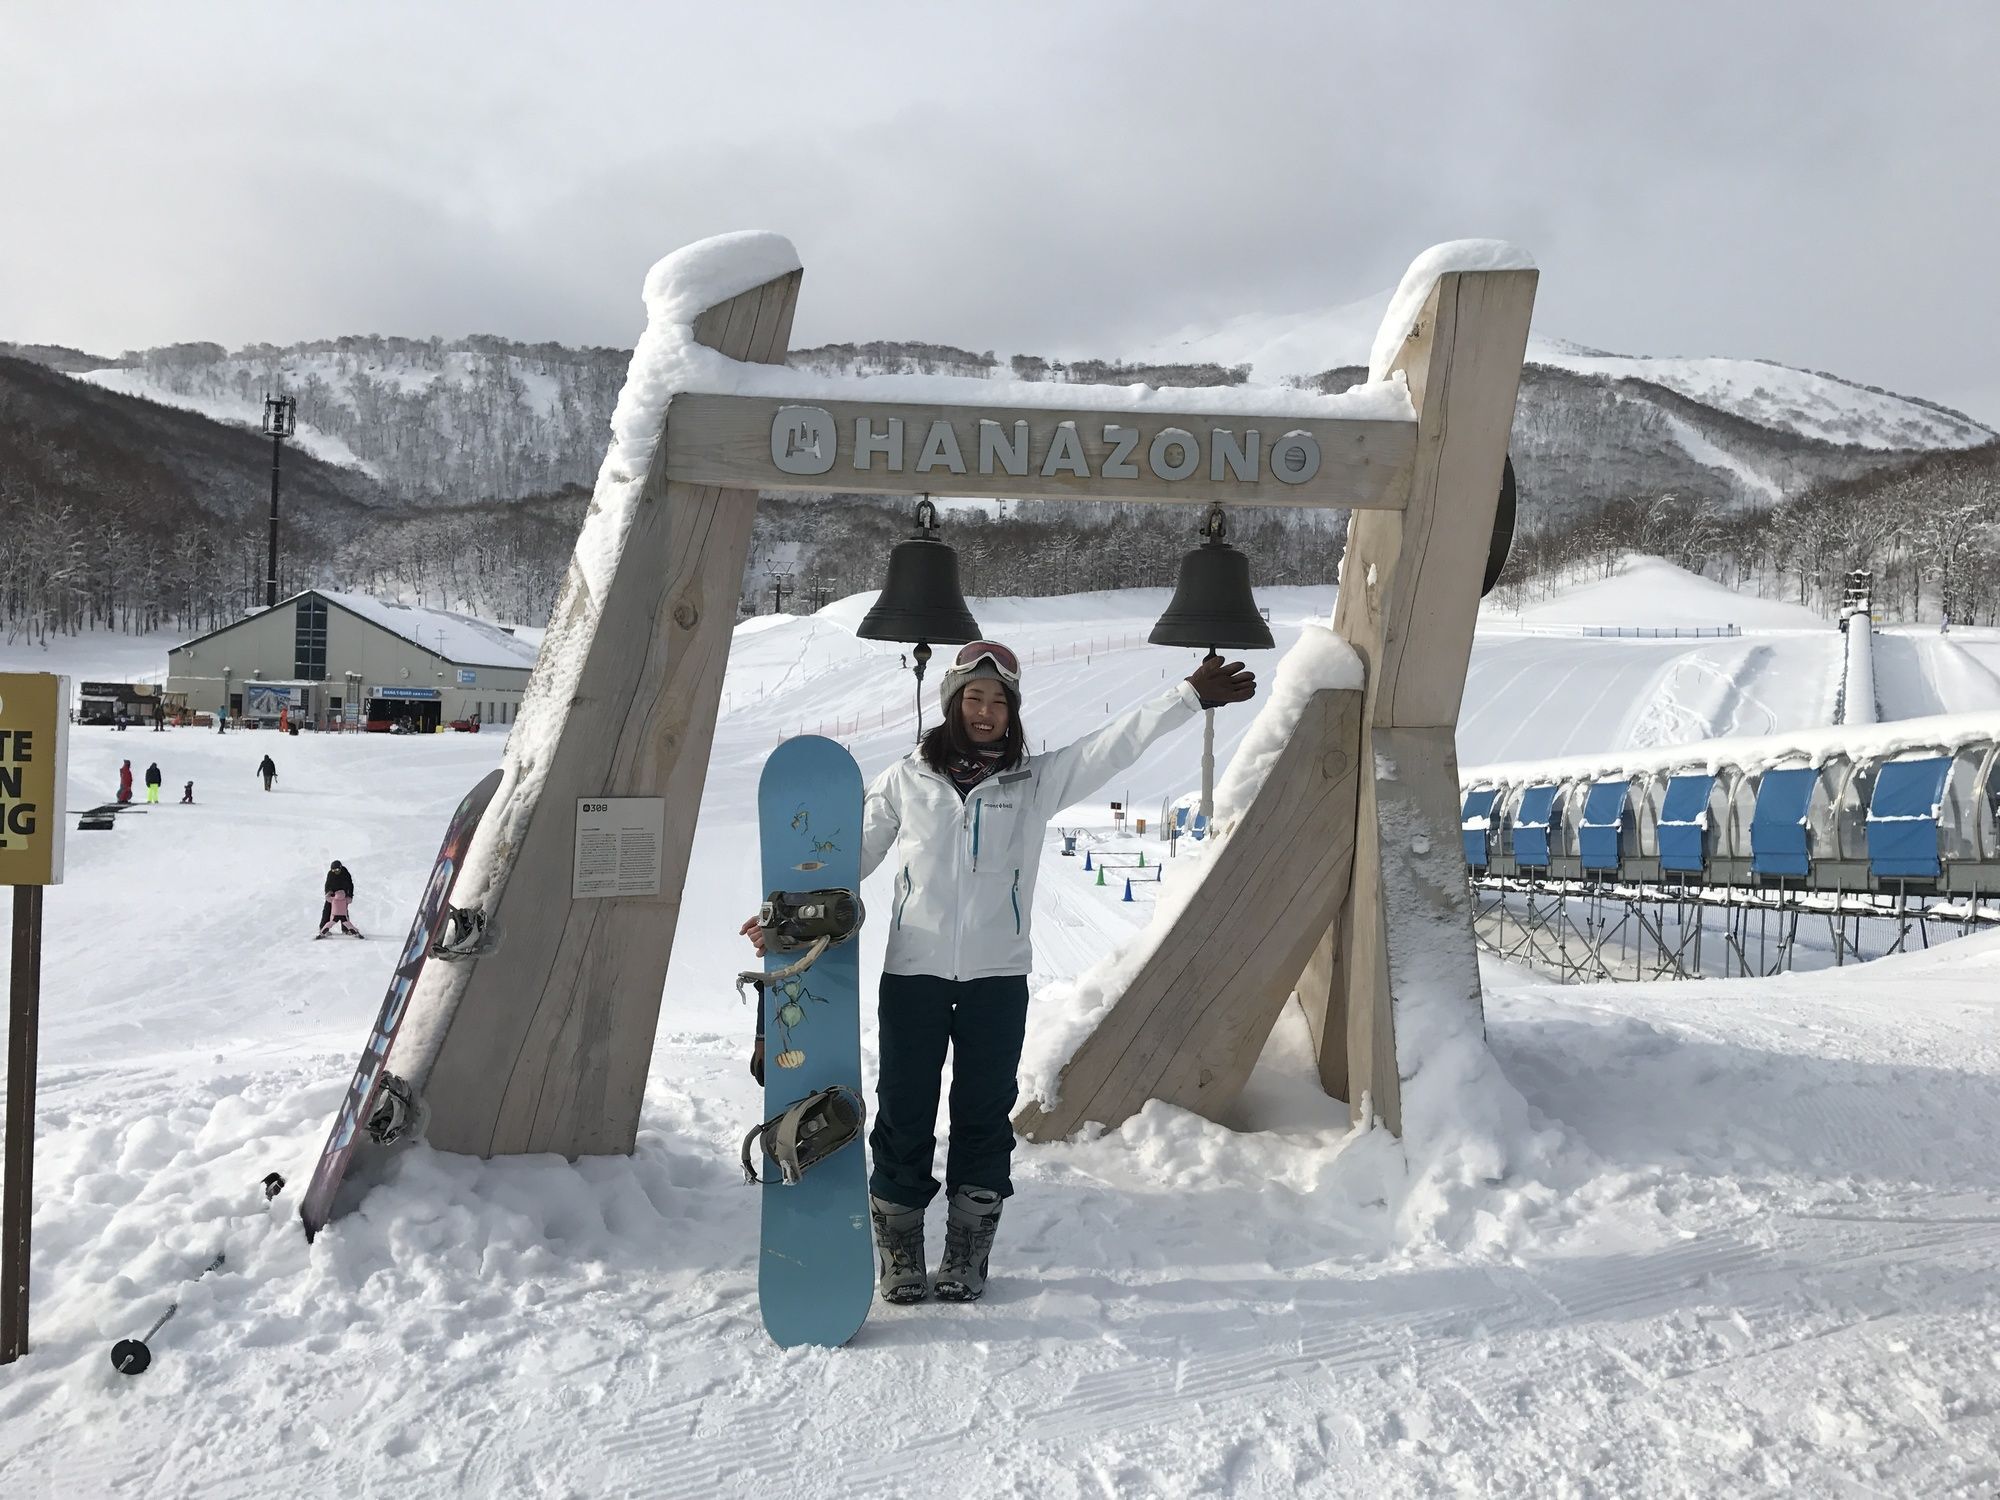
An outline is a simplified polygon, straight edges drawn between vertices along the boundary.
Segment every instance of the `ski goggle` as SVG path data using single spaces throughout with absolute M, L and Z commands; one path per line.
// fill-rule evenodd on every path
M 1011 649 L 999 643 L 990 641 L 975 641 L 963 646 L 955 658 L 955 668 L 967 668 L 975 665 L 983 658 L 988 660 L 1007 686 L 1018 688 L 1020 679 L 1019 660 Z

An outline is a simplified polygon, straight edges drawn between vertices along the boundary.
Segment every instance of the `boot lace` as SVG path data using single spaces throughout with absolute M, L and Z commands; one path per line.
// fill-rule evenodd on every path
M 879 1211 L 873 1211 L 878 1246 L 889 1261 L 891 1275 L 905 1275 L 921 1271 L 924 1257 L 923 1244 L 923 1230 L 921 1222 L 907 1229 L 896 1229 L 889 1226 L 887 1216 Z
M 962 1276 L 986 1261 L 997 1232 L 997 1219 L 986 1217 L 973 1226 L 949 1219 L 946 1226 L 945 1245 L 940 1271 L 940 1279 L 949 1274 Z

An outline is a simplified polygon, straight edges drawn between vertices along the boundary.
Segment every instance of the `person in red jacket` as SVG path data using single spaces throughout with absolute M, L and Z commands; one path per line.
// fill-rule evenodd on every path
M 129 804 L 133 797 L 134 776 L 130 760 L 123 760 L 119 774 L 119 785 L 116 800 L 121 804 Z

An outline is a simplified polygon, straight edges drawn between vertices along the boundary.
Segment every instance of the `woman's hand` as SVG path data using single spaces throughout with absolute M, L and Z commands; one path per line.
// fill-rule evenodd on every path
M 1210 654 L 1186 680 L 1195 687 L 1205 709 L 1246 701 L 1254 695 L 1256 683 L 1254 675 L 1245 669 L 1241 661 L 1226 663 L 1218 655 Z
M 749 939 L 758 956 L 762 957 L 765 952 L 765 944 L 759 915 L 753 914 L 740 926 L 739 933 Z

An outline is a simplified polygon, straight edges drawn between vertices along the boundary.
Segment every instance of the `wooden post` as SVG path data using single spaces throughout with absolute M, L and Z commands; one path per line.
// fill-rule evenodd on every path
M 426 1137 L 438 1149 L 487 1156 L 512 1153 L 607 1154 L 633 1150 L 758 497 L 754 490 L 667 480 L 663 433 L 615 571 L 605 591 L 560 739 L 546 750 L 544 779 L 519 843 L 504 853 L 509 872 L 488 919 L 500 949 L 441 980 L 464 987 L 442 1006 L 450 1020 L 420 1085 L 430 1114 Z M 661 889 L 657 896 L 572 899 L 572 854 L 577 800 L 590 796 L 664 798 Z M 693 321 L 695 341 L 739 361 L 784 362 L 801 273 L 794 270 L 707 310 Z M 555 618 L 573 617 L 590 603 L 575 565 Z
M 1356 511 L 1351 520 L 1334 625 L 1368 667 L 1362 755 L 1359 824 L 1349 897 L 1305 968 L 1298 990 L 1314 1034 L 1322 1081 L 1360 1117 L 1363 1102 L 1392 1132 L 1403 1133 L 1403 1085 L 1417 1073 L 1423 1049 L 1462 1029 L 1483 1027 L 1481 993 L 1460 853 L 1455 730 L 1537 281 L 1533 270 L 1451 272 L 1439 278 L 1394 368 L 1404 371 L 1419 421 L 1409 501 L 1404 511 Z
M 4 1190 L 0 1192 L 0 1364 L 10 1363 L 28 1352 L 30 1256 L 36 1069 L 44 888 L 37 885 L 14 886 L 4 1163 Z
M 1355 837 L 1362 694 L 1350 689 L 1316 692 L 1254 799 L 1210 858 L 1194 898 L 1063 1070 L 1054 1102 L 1026 1104 L 1016 1115 L 1016 1130 L 1035 1141 L 1064 1138 L 1088 1120 L 1115 1127 L 1154 1097 L 1214 1117 L 1236 1099 L 1287 999 L 1314 940 L 1336 916 L 1346 891 Z

